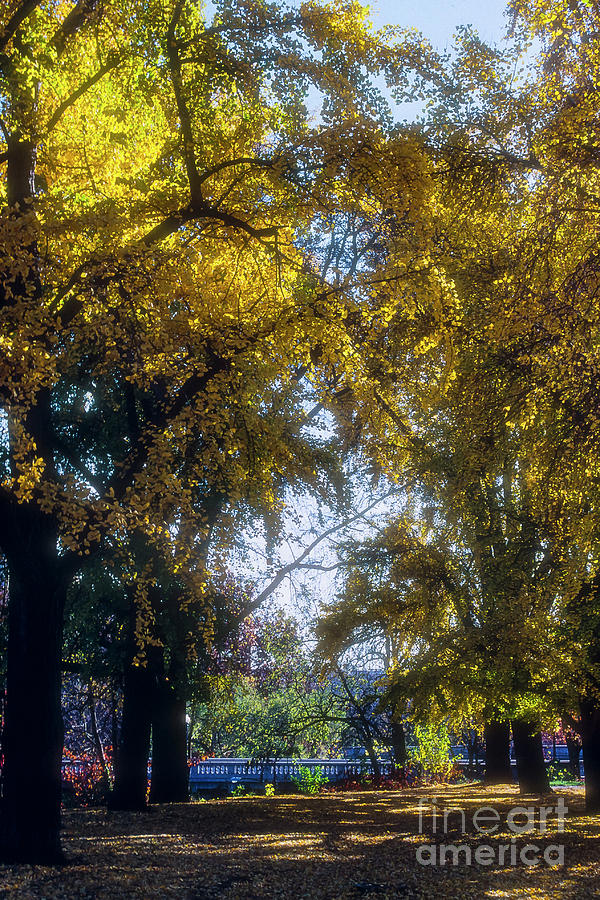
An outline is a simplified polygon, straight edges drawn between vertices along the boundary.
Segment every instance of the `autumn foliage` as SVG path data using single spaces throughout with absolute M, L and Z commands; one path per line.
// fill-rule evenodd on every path
M 399 756 L 406 752 L 404 726 L 464 729 L 499 737 L 506 775 L 512 730 L 522 790 L 547 791 L 541 734 L 564 718 L 582 736 L 588 813 L 600 809 L 600 661 L 598 305 L 598 7 L 589 1 L 511 0 L 507 42 L 489 48 L 466 26 L 457 33 L 455 53 L 440 56 L 414 31 L 371 28 L 366 10 L 353 0 L 286 5 L 255 0 L 222 0 L 206 8 L 191 0 L 55 0 L 0 0 L 0 549 L 8 570 L 3 765 L 0 859 L 7 862 L 60 862 L 62 668 L 110 682 L 123 703 L 114 702 L 114 807 L 130 810 L 145 806 L 150 741 L 154 755 L 153 799 L 187 798 L 185 706 L 233 648 L 235 631 L 263 596 L 239 585 L 229 591 L 222 574 L 243 558 L 241 535 L 264 534 L 267 558 L 281 534 L 292 495 L 319 512 L 353 505 L 349 470 L 359 468 L 363 485 L 394 487 L 383 519 L 339 548 L 341 588 L 319 623 L 319 675 L 373 640 L 385 648 L 385 675 L 379 686 Z M 423 120 L 414 125 L 395 123 L 389 100 L 425 102 Z M 92 799 L 97 772 L 88 764 L 76 789 Z

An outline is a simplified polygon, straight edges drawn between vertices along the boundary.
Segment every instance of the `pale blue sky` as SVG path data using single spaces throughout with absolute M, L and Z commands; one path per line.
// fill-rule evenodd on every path
M 370 5 L 373 22 L 378 28 L 387 23 L 417 28 L 439 49 L 450 47 L 453 33 L 458 25 L 470 24 L 476 29 L 483 40 L 490 43 L 499 41 L 505 32 L 506 20 L 504 15 L 507 5 L 506 0 L 416 0 L 374 0 Z
M 415 0 L 361 0 L 362 4 L 370 6 L 372 19 L 377 28 L 387 24 L 397 24 L 407 27 L 414 27 L 423 32 L 439 50 L 451 45 L 452 35 L 458 25 L 471 24 L 485 41 L 491 43 L 500 40 L 504 33 L 505 23 L 504 14 L 508 0 Z M 215 9 L 211 0 L 204 0 L 209 17 Z M 287 0 L 292 5 L 297 5 L 302 0 Z
M 372 20 L 377 28 L 387 24 L 397 24 L 406 27 L 414 27 L 421 31 L 439 50 L 451 46 L 452 37 L 458 25 L 470 24 L 477 30 L 484 41 L 491 43 L 499 41 L 503 36 L 506 24 L 505 13 L 508 0 L 415 0 L 361 0 L 362 4 L 370 7 Z M 215 10 L 212 0 L 205 0 L 205 7 L 209 18 Z M 293 6 L 298 5 L 302 0 L 286 0 Z

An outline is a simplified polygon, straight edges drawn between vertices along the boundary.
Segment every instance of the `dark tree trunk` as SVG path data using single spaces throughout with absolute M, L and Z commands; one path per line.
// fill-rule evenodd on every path
M 111 688 L 110 700 L 111 706 L 111 754 L 114 768 L 115 762 L 116 751 L 117 753 L 119 731 L 118 724 L 118 702 L 117 695 L 114 685 Z
M 53 863 L 62 861 L 60 838 L 61 768 L 63 741 L 63 726 L 60 695 L 63 618 L 67 583 L 66 567 L 58 555 L 56 527 L 36 504 L 6 501 L 0 513 L 0 541 L 9 565 L 9 628 L 7 654 L 6 708 L 2 740 L 3 769 L 0 826 L 0 861 L 5 862 Z M 13 133 L 7 140 L 7 188 L 8 216 L 16 221 L 18 234 L 22 217 L 30 215 L 34 207 L 35 145 L 21 134 Z M 12 261 L 0 279 L 0 307 L 13 305 L 22 300 L 30 303 L 40 297 L 39 257 L 34 228 L 26 228 L 23 242 L 7 249 Z M 25 431 L 34 439 L 37 454 L 43 458 L 46 478 L 56 477 L 53 454 L 50 391 L 43 386 L 32 400 L 25 418 Z M 16 475 L 13 440 L 13 422 L 9 415 L 8 424 L 12 474 Z M 31 97 L 20 97 L 25 107 L 31 104 Z
M 485 751 L 485 769 L 484 782 L 489 784 L 512 783 L 512 776 L 510 758 L 510 722 L 491 721 L 485 723 L 484 729 Z
M 577 778 L 580 778 L 581 774 L 580 767 L 580 755 L 582 747 L 582 743 L 579 737 L 566 735 L 565 740 L 567 748 L 569 760 L 569 769 L 572 775 Z
M 189 798 L 189 775 L 187 753 L 186 702 L 185 691 L 185 668 L 174 663 L 170 667 L 168 679 L 164 674 L 164 669 L 159 675 L 152 717 L 152 773 L 150 793 L 150 801 L 154 803 L 170 803 L 187 802 Z
M 189 723 L 187 726 L 187 755 L 188 761 L 192 756 L 192 737 L 194 729 L 195 723 L 194 709 L 190 706 L 190 718 Z M 188 721 L 186 717 L 186 725 Z
M 479 757 L 480 755 L 480 749 L 484 749 L 481 744 L 478 734 L 475 731 L 472 742 L 472 750 L 469 754 L 469 760 L 472 761 L 472 766 L 471 773 L 476 776 L 481 773 Z
M 581 731 L 583 750 L 586 812 L 595 814 L 600 812 L 600 701 L 595 697 L 588 696 L 580 699 L 581 723 Z
M 475 758 L 477 747 L 476 738 L 472 740 L 473 739 L 468 738 L 466 742 L 467 751 L 468 759 L 468 770 L 471 775 L 473 775 L 475 767 Z
M 393 757 L 396 770 L 403 770 L 406 764 L 406 737 L 403 722 L 395 720 L 392 716 L 391 725 L 391 737 Z
M 123 686 L 123 708 L 120 734 L 115 756 L 115 781 L 114 790 L 109 800 L 109 804 L 112 809 L 128 810 L 145 810 L 147 798 L 148 767 L 152 708 L 155 691 L 155 678 L 150 666 L 135 665 L 132 660 L 125 671 Z
M 57 553 L 57 535 L 54 527 L 39 510 L 21 507 L 14 512 L 13 540 L 3 543 L 10 567 L 9 594 L 9 631 L 7 657 L 7 701 L 2 743 L 3 763 L 0 833 L 0 858 L 1 862 L 54 863 L 62 861 L 60 842 L 61 768 L 63 743 L 63 724 L 61 708 L 61 668 L 63 615 L 67 583 Z
M 543 753 L 543 747 L 541 733 L 534 724 L 523 720 L 512 720 L 512 727 L 519 786 L 521 793 L 530 793 L 541 794 L 550 792 L 550 786 Z

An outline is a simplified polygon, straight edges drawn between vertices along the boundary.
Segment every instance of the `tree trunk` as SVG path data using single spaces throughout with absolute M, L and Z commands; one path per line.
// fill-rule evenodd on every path
M 406 737 L 404 727 L 402 722 L 396 720 L 392 715 L 391 726 L 391 734 L 392 750 L 394 759 L 394 763 L 396 771 L 402 771 L 406 764 Z
M 20 507 L 15 513 L 13 541 L 3 543 L 10 567 L 9 594 L 9 631 L 7 657 L 7 702 L 2 744 L 3 757 L 0 835 L 0 860 L 5 863 L 18 862 L 53 864 L 63 861 L 60 844 L 61 769 L 63 742 L 63 724 L 61 706 L 61 667 L 63 616 L 67 583 L 57 553 L 57 538 L 55 528 L 38 510 Z
M 119 734 L 118 723 L 118 702 L 116 690 L 113 684 L 111 687 L 110 699 L 111 707 L 111 758 L 114 767 L 116 754 L 118 745 L 118 738 Z M 114 774 L 114 768 L 113 769 L 113 776 Z
M 476 740 L 476 736 L 475 739 L 468 738 L 466 742 L 467 751 L 468 759 L 468 771 L 471 776 L 474 774 L 475 766 L 475 759 L 477 748 Z
M 189 776 L 187 752 L 186 703 L 184 686 L 185 682 L 184 671 L 181 666 L 171 665 L 168 679 L 164 674 L 164 667 L 159 677 L 152 717 L 152 773 L 150 793 L 150 801 L 154 803 L 170 803 L 187 802 L 189 798 Z
M 541 794 L 550 792 L 550 786 L 544 759 L 541 733 L 535 724 L 522 720 L 512 720 L 512 727 L 519 785 L 521 793 L 530 793 Z
M 472 768 L 473 775 L 477 776 L 481 774 L 480 761 L 480 750 L 483 750 L 485 753 L 485 748 L 483 747 L 478 735 L 475 731 L 472 743 L 473 745 L 473 770 Z
M 576 736 L 565 734 L 565 742 L 567 746 L 567 752 L 569 755 L 569 769 L 572 775 L 576 778 L 581 778 L 581 770 L 579 764 L 579 757 L 581 753 L 581 741 L 579 736 L 575 737 Z
M 104 747 L 98 727 L 96 711 L 96 703 L 93 690 L 93 684 L 91 679 L 88 679 L 88 687 L 87 700 L 90 717 L 90 725 L 93 743 L 100 766 L 102 770 L 102 777 L 105 791 L 108 792 L 112 787 L 112 778 Z
M 378 757 L 375 749 L 374 742 L 370 734 L 367 731 L 364 735 L 364 740 L 365 748 L 371 764 L 373 776 L 375 781 L 379 781 L 381 778 L 381 770 Z
M 154 675 L 149 665 L 135 665 L 132 660 L 127 667 L 124 678 L 123 689 L 123 708 L 120 734 L 115 756 L 115 786 L 109 801 L 110 808 L 122 810 L 141 810 L 146 808 L 151 721 L 152 707 L 155 691 L 155 682 Z
M 0 861 L 5 862 L 53 863 L 62 861 L 60 842 L 61 767 L 63 740 L 63 727 L 60 698 L 63 617 L 67 584 L 66 570 L 57 553 L 57 531 L 51 520 L 34 504 L 6 501 L 0 514 L 0 540 L 9 565 L 9 629 L 7 654 L 6 708 L 2 740 L 3 765 L 0 828 Z M 17 132 L 7 138 L 7 200 L 10 218 L 15 219 L 18 232 L 23 217 L 31 214 L 34 196 L 35 148 L 32 142 Z M 30 302 L 40 296 L 39 256 L 33 227 L 30 242 L 12 248 L 15 265 L 0 278 L 0 307 L 11 306 L 22 300 Z M 51 440 L 51 406 L 49 389 L 42 387 L 33 398 L 25 419 L 25 430 L 34 439 L 37 454 L 42 456 L 48 477 L 55 475 Z M 16 474 L 12 429 L 14 422 L 8 421 L 12 475 Z M 27 105 L 30 98 L 22 98 Z
M 512 777 L 510 755 L 510 725 L 508 721 L 491 721 L 484 724 L 485 754 L 485 768 L 484 783 L 491 784 L 512 783 Z
M 580 699 L 581 723 L 581 731 L 583 750 L 586 812 L 595 814 L 600 812 L 600 703 L 596 697 L 589 696 Z
M 187 755 L 188 761 L 192 756 L 192 738 L 195 725 L 194 707 L 190 705 L 189 721 L 189 725 L 186 717 L 187 731 Z

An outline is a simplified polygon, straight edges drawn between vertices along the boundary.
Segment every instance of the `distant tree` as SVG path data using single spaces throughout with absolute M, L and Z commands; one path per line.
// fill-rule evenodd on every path
M 315 677 L 310 659 L 303 647 L 297 623 L 279 611 L 271 614 L 258 614 L 244 621 L 223 650 L 213 654 L 212 665 L 202 683 L 205 697 L 192 705 L 192 749 L 200 753 L 247 756 L 255 759 L 272 760 L 283 757 L 320 755 L 329 753 L 339 734 L 329 717 L 323 714 L 322 695 L 328 688 Z

